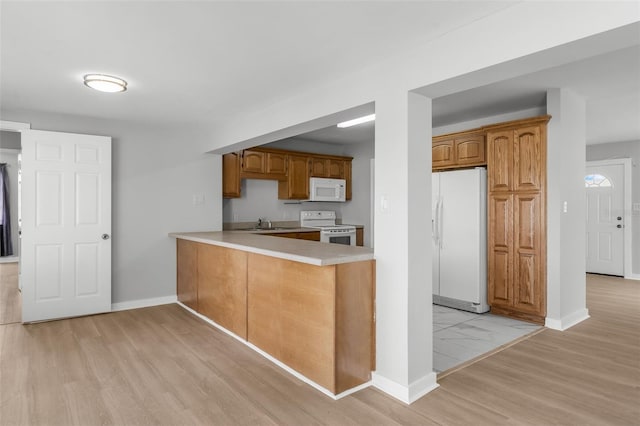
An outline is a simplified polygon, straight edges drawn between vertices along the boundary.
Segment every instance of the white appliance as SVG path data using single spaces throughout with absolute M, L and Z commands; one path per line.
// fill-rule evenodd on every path
M 482 168 L 432 173 L 432 201 L 433 271 L 433 303 L 477 313 L 487 312 L 489 308 L 487 301 L 487 223 L 486 170 Z
M 356 246 L 356 228 L 352 225 L 335 225 L 336 215 L 335 211 L 300 211 L 300 223 L 302 227 L 318 228 L 320 231 L 320 242 L 333 243 Z
M 336 179 L 312 177 L 310 180 L 310 197 L 309 201 L 338 202 L 345 202 L 346 192 L 346 179 Z

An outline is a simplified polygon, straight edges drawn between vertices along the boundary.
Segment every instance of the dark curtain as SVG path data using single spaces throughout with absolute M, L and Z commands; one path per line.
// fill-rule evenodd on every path
M 6 163 L 2 163 L 0 166 L 0 196 L 2 200 L 2 208 L 0 214 L 0 256 L 9 256 L 13 255 L 13 250 L 11 238 L 10 206 L 9 205 L 10 200 L 9 193 L 9 182 L 6 167 Z

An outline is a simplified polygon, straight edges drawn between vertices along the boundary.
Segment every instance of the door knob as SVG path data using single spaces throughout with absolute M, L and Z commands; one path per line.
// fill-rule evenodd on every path
M 619 225 L 618 223 L 617 228 L 621 228 L 624 226 L 620 224 Z
M 108 240 L 110 238 L 109 234 L 102 234 L 101 238 L 104 240 Z
M 618 221 L 622 220 L 622 217 L 618 216 L 617 219 Z

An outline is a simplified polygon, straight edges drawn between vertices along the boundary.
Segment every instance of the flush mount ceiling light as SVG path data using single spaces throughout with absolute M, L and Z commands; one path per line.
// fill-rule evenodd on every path
M 342 128 L 350 127 L 356 125 L 372 121 L 376 120 L 375 119 L 375 114 L 365 116 L 343 122 L 337 124 L 337 127 Z
M 127 90 L 127 82 L 120 78 L 112 76 L 101 74 L 88 74 L 84 76 L 84 83 L 86 86 L 99 91 L 112 93 L 117 92 L 122 92 Z

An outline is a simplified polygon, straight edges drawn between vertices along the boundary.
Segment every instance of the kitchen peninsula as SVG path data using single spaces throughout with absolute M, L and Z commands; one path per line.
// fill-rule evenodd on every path
M 177 292 L 179 302 L 228 331 L 247 344 L 281 364 L 326 394 L 336 397 L 343 396 L 369 382 L 375 366 L 375 334 L 374 311 L 375 289 L 375 263 L 372 250 L 368 248 L 325 243 L 288 238 L 278 238 L 258 232 L 238 231 L 171 233 L 177 240 Z

